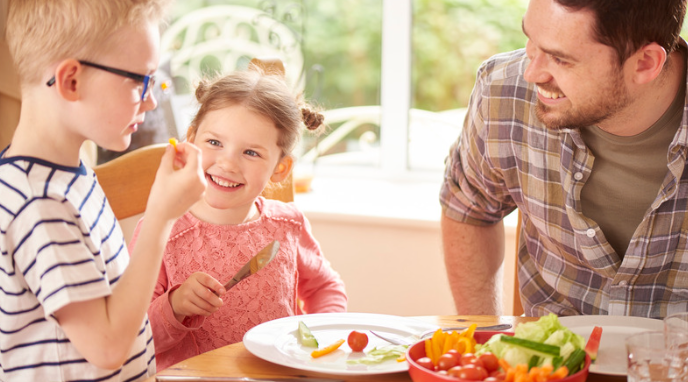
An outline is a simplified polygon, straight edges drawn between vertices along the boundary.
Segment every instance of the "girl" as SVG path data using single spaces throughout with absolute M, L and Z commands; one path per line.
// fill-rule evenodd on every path
M 211 82 L 202 82 L 195 91 L 200 107 L 187 133 L 187 141 L 199 147 L 202 153 L 202 164 L 208 184 L 204 197 L 175 223 L 166 247 L 157 286 L 148 312 L 152 324 L 158 371 L 187 358 L 225 345 L 240 342 L 248 329 L 266 321 L 302 313 L 317 313 L 346 311 L 347 299 L 343 282 L 323 256 L 318 243 L 311 234 L 309 222 L 294 204 L 266 199 L 259 195 L 270 182 L 277 183 L 286 178 L 294 165 L 291 153 L 298 141 L 303 124 L 315 131 L 322 123 L 322 115 L 313 112 L 305 105 L 299 105 L 281 76 L 265 74 L 258 70 L 237 72 Z M 257 274 L 246 279 L 227 292 L 223 286 L 251 257 L 273 240 L 280 241 L 279 251 L 273 260 Z M 138 226 L 130 244 L 134 245 L 138 235 Z

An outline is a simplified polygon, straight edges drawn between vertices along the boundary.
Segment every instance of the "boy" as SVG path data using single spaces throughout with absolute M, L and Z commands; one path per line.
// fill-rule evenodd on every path
M 10 146 L 2 151 L 0 160 L 0 377 L 2 381 L 65 381 L 74 380 L 129 381 L 143 379 L 155 373 L 152 333 L 146 314 L 161 263 L 161 255 L 173 222 L 200 198 L 205 188 L 198 150 L 190 144 L 179 144 L 176 161 L 173 148 L 167 147 L 147 207 L 146 229 L 129 259 L 122 233 L 92 170 L 80 163 L 78 156 L 80 145 L 88 139 L 109 150 L 125 150 L 145 113 L 157 106 L 151 90 L 158 61 L 159 33 L 157 27 L 168 0 L 10 0 L 6 34 L 11 53 L 20 78 L 22 97 L 21 117 Z M 182 163 L 182 168 L 174 171 L 173 162 Z

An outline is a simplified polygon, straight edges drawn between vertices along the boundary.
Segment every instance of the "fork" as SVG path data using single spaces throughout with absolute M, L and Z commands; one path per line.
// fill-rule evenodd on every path
M 432 329 L 424 332 L 419 335 L 415 341 L 405 338 L 395 338 L 382 335 L 370 329 L 370 333 L 382 339 L 395 345 L 410 345 L 414 343 L 423 339 L 430 334 L 434 333 L 437 329 Z M 487 330 L 502 331 L 510 329 L 513 326 L 510 324 L 500 324 L 494 325 L 481 327 L 477 327 L 476 330 Z M 464 330 L 468 328 L 464 326 L 462 327 L 454 327 L 442 328 L 443 331 Z M 414 336 L 410 338 L 417 337 Z

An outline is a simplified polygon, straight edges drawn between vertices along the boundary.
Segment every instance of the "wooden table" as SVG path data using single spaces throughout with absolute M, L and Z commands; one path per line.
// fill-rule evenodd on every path
M 222 376 L 263 378 L 310 377 L 317 377 L 330 378 L 358 382 L 412 382 L 407 372 L 379 375 L 361 376 L 335 375 L 310 372 L 278 365 L 261 359 L 248 352 L 242 343 L 236 343 L 188 359 L 159 372 L 157 375 L 206 376 Z M 536 318 L 505 316 L 421 316 L 415 318 L 444 327 L 450 327 L 465 323 L 467 324 L 476 323 L 480 326 L 484 326 L 504 323 L 515 324 L 536 320 Z M 626 377 L 615 377 L 604 375 L 590 374 L 586 382 L 597 382 L 606 381 L 615 382 L 626 381 Z M 146 380 L 146 382 L 155 382 L 155 377 Z

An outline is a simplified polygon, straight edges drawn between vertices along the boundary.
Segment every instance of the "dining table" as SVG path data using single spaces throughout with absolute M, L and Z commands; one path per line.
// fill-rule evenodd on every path
M 385 374 L 363 375 L 348 375 L 326 374 L 302 370 L 276 364 L 262 359 L 249 352 L 243 344 L 239 342 L 210 351 L 185 360 L 158 372 L 156 375 L 145 380 L 147 382 L 162 382 L 171 380 L 164 377 L 172 376 L 203 377 L 208 381 L 212 381 L 212 377 L 239 377 L 265 379 L 294 378 L 295 380 L 309 378 L 324 378 L 342 381 L 363 382 L 413 382 L 407 371 Z M 415 316 L 411 317 L 443 328 L 454 327 L 461 323 L 467 326 L 474 323 L 480 327 L 501 324 L 511 324 L 513 328 L 520 323 L 534 321 L 538 319 L 534 317 L 514 316 L 476 316 L 454 315 L 439 315 L 437 316 Z M 614 376 L 590 373 L 586 382 L 599 382 L 603 381 L 614 382 L 626 381 L 626 376 Z M 188 379 L 188 381 L 203 381 L 203 378 Z

